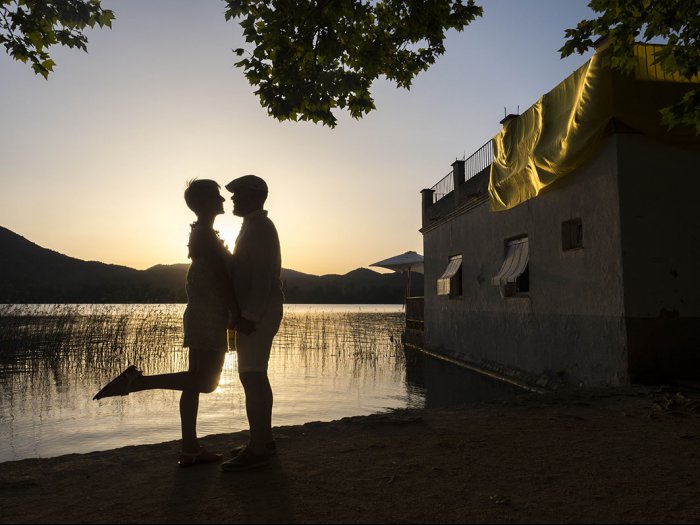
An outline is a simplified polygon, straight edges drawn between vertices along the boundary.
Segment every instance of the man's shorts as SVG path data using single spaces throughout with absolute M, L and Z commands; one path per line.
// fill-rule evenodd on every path
M 235 331 L 235 348 L 238 358 L 238 374 L 248 372 L 267 372 L 270 353 L 273 340 L 279 328 L 282 318 L 282 309 L 280 308 L 266 314 L 260 322 L 255 323 L 255 331 L 248 335 Z

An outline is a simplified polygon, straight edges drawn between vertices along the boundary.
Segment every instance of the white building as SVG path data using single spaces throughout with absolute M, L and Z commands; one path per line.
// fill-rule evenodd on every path
M 700 137 L 691 129 L 675 128 L 670 132 L 661 124 L 658 110 L 697 84 L 669 79 L 649 65 L 650 46 L 638 46 L 639 66 L 633 76 L 623 76 L 604 67 L 602 51 L 522 114 L 505 120 L 502 132 L 467 160 L 454 162 L 452 172 L 432 188 L 423 191 L 423 233 L 425 264 L 424 329 L 421 346 L 436 353 L 452 356 L 474 367 L 526 383 L 586 385 L 616 385 L 684 377 L 700 378 Z

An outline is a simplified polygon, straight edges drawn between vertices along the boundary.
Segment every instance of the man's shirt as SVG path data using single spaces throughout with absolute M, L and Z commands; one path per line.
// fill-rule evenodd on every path
M 244 217 L 242 226 L 234 246 L 232 262 L 232 274 L 235 295 L 243 318 L 258 323 L 268 312 L 280 310 L 284 301 L 280 276 L 281 270 L 281 255 L 279 239 L 275 226 L 267 216 L 267 210 L 258 210 Z

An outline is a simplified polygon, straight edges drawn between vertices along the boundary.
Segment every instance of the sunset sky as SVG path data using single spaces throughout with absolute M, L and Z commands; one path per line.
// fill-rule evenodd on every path
M 267 180 L 271 192 L 266 207 L 277 226 L 282 243 L 283 267 L 316 274 L 343 273 L 410 249 L 422 253 L 420 190 L 433 185 L 446 174 L 455 158 L 470 154 L 498 132 L 504 112 L 522 111 L 588 59 L 589 55 L 560 60 L 557 50 L 563 45 L 564 30 L 592 14 L 584 0 L 483 0 L 484 15 L 461 33 L 449 32 L 446 53 L 430 70 L 418 76 L 409 92 L 380 80 L 373 86 L 377 110 L 357 122 L 343 113 L 335 130 L 309 123 L 279 123 L 266 114 L 235 62 L 233 49 L 244 45 L 238 23 L 224 21 L 224 3 L 219 1 L 131 0 L 103 0 L 103 6 L 116 12 L 112 29 L 89 31 L 89 52 L 53 47 L 52 57 L 58 65 L 47 81 L 0 52 L 0 224 L 43 246 L 77 258 L 144 268 L 161 263 L 187 262 L 187 238 L 193 217 L 181 198 L 188 178 L 211 178 L 223 185 L 237 176 L 253 172 Z M 231 202 L 227 199 L 226 212 L 215 224 L 231 248 L 241 221 L 231 215 Z

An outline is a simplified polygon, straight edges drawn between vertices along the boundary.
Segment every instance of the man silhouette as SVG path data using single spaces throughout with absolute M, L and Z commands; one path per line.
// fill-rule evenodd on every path
M 232 193 L 233 213 L 244 220 L 233 251 L 231 275 L 240 314 L 235 327 L 235 348 L 237 352 L 239 376 L 245 392 L 246 402 L 246 412 L 250 429 L 249 443 L 235 451 L 238 455 L 220 465 L 222 471 L 240 471 L 265 465 L 276 451 L 271 426 L 273 395 L 267 374 L 269 356 L 273 339 L 279 328 L 283 312 L 283 295 L 280 277 L 281 267 L 280 243 L 276 229 L 263 207 L 268 194 L 268 187 L 264 180 L 254 175 L 246 175 L 233 180 L 225 188 Z

